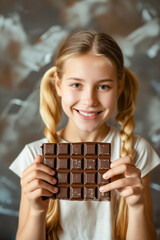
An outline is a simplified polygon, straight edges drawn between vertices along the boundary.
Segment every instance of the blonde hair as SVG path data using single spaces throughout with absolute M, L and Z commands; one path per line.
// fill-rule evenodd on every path
M 118 99 L 117 106 L 118 112 L 116 119 L 122 127 L 120 135 L 122 142 L 121 156 L 133 156 L 134 121 L 133 115 L 135 107 L 135 99 L 138 85 L 136 77 L 126 68 L 124 66 L 123 56 L 120 48 L 114 39 L 104 33 L 98 33 L 94 31 L 82 31 L 71 35 L 67 38 L 61 47 L 58 54 L 57 59 L 55 62 L 55 66 L 48 71 L 46 73 L 42 79 L 40 91 L 40 112 L 45 125 L 45 135 L 49 142 L 58 142 L 58 138 L 56 132 L 56 128 L 61 119 L 61 110 L 60 99 L 58 98 L 54 84 L 54 74 L 56 73 L 59 79 L 61 79 L 63 75 L 65 61 L 71 57 L 86 54 L 92 51 L 95 54 L 109 58 L 115 65 L 117 73 L 117 77 L 118 81 L 122 81 L 122 77 L 125 76 L 124 83 L 124 87 Z M 124 199 L 121 197 L 114 201 L 115 210 L 114 214 L 115 232 L 115 239 L 123 240 L 126 236 L 128 221 L 127 205 Z M 58 239 L 57 233 L 60 229 L 59 220 L 59 204 L 58 200 L 50 200 L 49 206 L 46 218 L 47 239 Z
M 121 157 L 130 156 L 132 159 L 133 155 L 133 152 L 134 148 L 133 144 L 134 138 L 134 131 L 135 123 L 133 115 L 134 114 L 135 106 L 136 95 L 138 88 L 138 82 L 136 76 L 130 71 L 126 68 L 125 67 L 125 72 L 124 87 L 122 92 L 118 99 L 117 106 L 118 113 L 116 117 L 116 119 L 121 126 L 122 126 L 122 131 L 121 129 L 120 135 L 122 142 L 123 142 L 121 150 Z M 115 211 L 115 218 L 116 238 L 121 240 L 125 240 L 126 239 L 126 235 L 128 223 L 128 210 L 127 205 L 123 197 L 121 197 L 116 205 L 117 206 L 118 206 L 119 211 Z
M 42 79 L 40 87 L 40 113 L 45 125 L 44 133 L 50 143 L 58 142 L 58 138 L 56 132 L 56 127 L 60 121 L 61 119 L 61 108 L 60 99 L 58 98 L 54 84 L 54 74 L 56 71 L 56 67 L 53 67 L 46 72 Z M 55 239 L 56 240 L 58 239 L 57 233 L 60 229 L 59 220 L 59 204 L 58 200 L 54 200 L 50 199 L 49 204 L 49 205 L 46 217 L 46 238 L 49 240 Z

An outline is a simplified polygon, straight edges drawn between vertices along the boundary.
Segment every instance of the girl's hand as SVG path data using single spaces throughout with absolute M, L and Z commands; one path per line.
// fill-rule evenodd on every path
M 51 196 L 58 191 L 58 187 L 52 186 L 57 182 L 55 178 L 53 176 L 55 175 L 55 171 L 48 167 L 43 164 L 42 163 L 42 158 L 39 154 L 35 159 L 34 163 L 24 170 L 22 175 L 21 184 L 22 190 L 29 202 L 32 209 L 42 212 L 47 211 L 48 207 L 49 200 L 45 200 L 45 201 L 42 200 L 42 196 L 46 196 L 50 197 Z
M 127 156 L 114 161 L 111 165 L 111 169 L 109 170 L 103 175 L 104 179 L 114 178 L 110 181 L 112 182 L 108 184 L 101 187 L 100 188 L 100 192 L 105 192 L 116 189 L 119 191 L 121 196 L 125 198 L 126 202 L 128 205 L 128 207 L 135 207 L 139 205 L 144 203 L 144 189 L 141 177 L 141 171 L 137 168 L 136 168 L 134 163 L 131 158 Z

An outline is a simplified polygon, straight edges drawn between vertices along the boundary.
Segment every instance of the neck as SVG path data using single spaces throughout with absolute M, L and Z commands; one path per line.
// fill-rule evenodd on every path
M 65 128 L 62 129 L 57 133 L 59 137 L 60 137 L 68 142 L 99 142 L 103 140 L 109 132 L 110 128 L 105 124 L 102 126 L 97 130 L 90 132 L 82 131 L 78 131 L 75 129 L 69 127 L 68 124 L 67 124 Z

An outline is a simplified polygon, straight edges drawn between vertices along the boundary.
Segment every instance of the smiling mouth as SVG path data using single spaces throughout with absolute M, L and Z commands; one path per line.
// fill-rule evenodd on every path
M 89 117 L 95 116 L 101 113 L 103 111 L 95 112 L 87 112 L 81 111 L 77 109 L 75 109 L 77 112 L 84 116 Z

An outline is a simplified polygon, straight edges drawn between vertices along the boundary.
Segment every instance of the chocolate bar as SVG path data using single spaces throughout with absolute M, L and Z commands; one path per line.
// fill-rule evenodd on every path
M 58 180 L 56 185 L 59 189 L 58 193 L 54 194 L 51 198 L 55 199 L 68 200 L 75 200 L 79 201 L 84 200 L 92 200 L 101 201 L 110 200 L 110 192 L 102 193 L 99 191 L 99 187 L 109 183 L 111 179 L 107 180 L 103 179 L 103 175 L 110 167 L 111 145 L 110 143 L 94 142 L 82 142 L 78 143 L 46 143 L 42 145 L 42 151 L 43 163 L 56 171 L 55 178 Z

